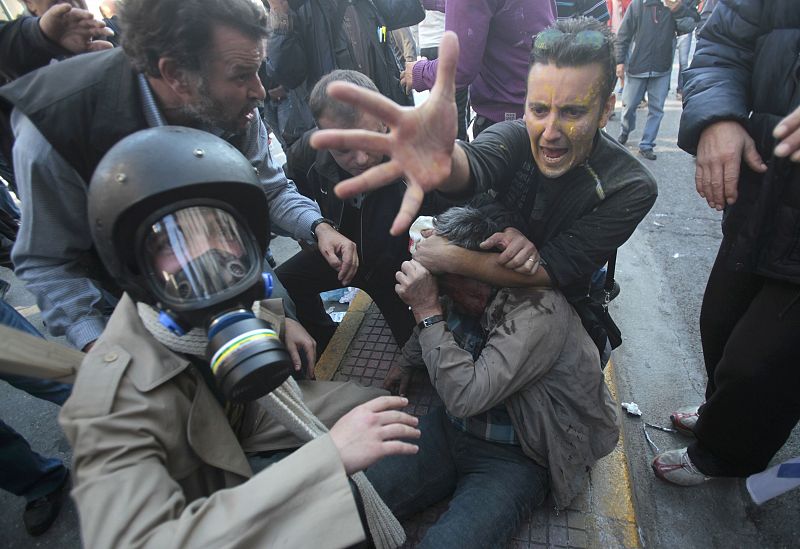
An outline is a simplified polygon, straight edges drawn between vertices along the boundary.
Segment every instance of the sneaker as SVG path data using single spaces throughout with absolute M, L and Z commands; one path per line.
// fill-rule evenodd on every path
M 674 427 L 682 434 L 690 436 L 694 436 L 694 428 L 699 416 L 699 406 L 687 406 L 675 411 L 670 414 L 670 419 Z
M 40 536 L 48 530 L 58 516 L 65 494 L 66 490 L 69 485 L 69 474 L 68 472 L 60 485 L 52 492 L 44 496 L 30 502 L 26 506 L 23 515 L 23 522 L 27 532 L 32 536 Z
M 652 468 L 656 476 L 665 481 L 681 486 L 693 486 L 701 484 L 711 479 L 712 477 L 707 476 L 698 470 L 692 463 L 688 455 L 687 448 L 683 448 L 667 451 L 657 455 L 652 462 Z
M 626 144 L 626 143 L 628 139 L 628 133 L 626 132 L 621 132 L 617 140 L 622 145 Z
M 639 149 L 639 154 L 644 157 L 644 158 L 652 161 L 656 160 L 657 156 L 653 151 L 652 149 Z

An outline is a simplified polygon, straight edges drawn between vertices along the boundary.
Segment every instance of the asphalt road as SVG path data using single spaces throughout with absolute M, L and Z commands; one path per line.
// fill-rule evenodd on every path
M 670 96 L 657 147 L 658 159 L 653 162 L 643 160 L 658 178 L 660 195 L 656 205 L 627 244 L 619 252 L 617 275 L 623 291 L 612 305 L 612 312 L 623 332 L 624 344 L 614 355 L 620 400 L 637 402 L 650 422 L 667 425 L 669 412 L 685 403 L 700 403 L 705 385 L 705 372 L 701 358 L 697 322 L 703 289 L 720 240 L 719 214 L 709 209 L 694 193 L 693 160 L 675 146 L 681 105 Z M 669 548 L 718 547 L 766 548 L 797 547 L 800 539 L 800 490 L 788 493 L 758 508 L 750 502 L 743 481 L 715 480 L 697 488 L 678 488 L 655 479 L 649 465 L 653 455 L 642 434 L 641 420 L 626 418 L 622 418 L 626 439 L 626 452 L 634 488 L 634 500 L 643 544 L 647 547 Z M 0 417 L 24 435 L 38 452 L 69 461 L 70 451 L 56 423 L 57 407 L 0 383 Z M 77 511 L 69 501 L 52 529 L 38 539 L 26 535 L 21 522 L 24 501 L 0 490 L 0 546 L 9 549 L 39 547 L 79 548 Z M 33 298 L 15 281 L 7 300 L 17 308 L 34 305 Z M 662 449 L 685 446 L 688 441 L 678 435 L 655 432 L 651 436 Z M 776 457 L 776 462 L 800 454 L 800 432 L 797 428 L 789 442 Z M 296 249 L 285 239 L 281 239 L 276 255 L 280 260 Z M 633 132 L 628 145 L 635 150 L 640 132 Z M 618 118 L 609 124 L 609 133 L 618 135 Z M 0 268 L 0 279 L 14 280 L 10 272 Z M 41 329 L 38 313 L 28 317 Z M 640 129 L 646 112 L 639 110 Z
M 656 149 L 657 161 L 643 160 L 659 181 L 659 197 L 654 207 L 618 255 L 617 277 L 622 287 L 621 295 L 612 304 L 612 313 L 623 333 L 624 343 L 614 354 L 620 401 L 636 401 L 648 422 L 668 426 L 670 412 L 684 404 L 698 404 L 703 401 L 706 378 L 701 352 L 698 325 L 699 311 L 706 280 L 721 240 L 720 214 L 709 208 L 694 190 L 694 160 L 676 146 L 681 103 L 670 94 Z M 642 420 L 623 416 L 627 457 L 634 489 L 634 502 L 643 546 L 661 548 L 714 547 L 763 548 L 796 547 L 800 544 L 800 489 L 787 493 L 759 507 L 751 502 L 743 480 L 714 480 L 698 487 L 687 488 L 675 487 L 655 478 L 650 467 L 653 454 L 642 433 Z M 690 440 L 682 436 L 648 429 L 652 439 L 662 450 L 686 446 Z M 775 458 L 778 462 L 800 454 L 800 429 L 795 429 L 792 437 Z M 632 134 L 627 146 L 636 151 L 640 131 Z M 616 136 L 619 131 L 619 116 L 609 124 L 609 132 Z M 639 109 L 637 123 L 640 130 L 647 112 Z

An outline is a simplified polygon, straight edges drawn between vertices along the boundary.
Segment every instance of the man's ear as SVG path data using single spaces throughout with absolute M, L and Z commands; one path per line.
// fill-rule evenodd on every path
M 603 109 L 599 123 L 599 128 L 603 128 L 606 126 L 609 119 L 614 109 L 616 101 L 616 94 L 612 91 L 604 105 Z
M 194 94 L 194 88 L 193 75 L 187 70 L 178 66 L 177 62 L 173 58 L 159 58 L 158 67 L 162 79 L 167 86 L 181 99 L 185 101 L 191 99 Z

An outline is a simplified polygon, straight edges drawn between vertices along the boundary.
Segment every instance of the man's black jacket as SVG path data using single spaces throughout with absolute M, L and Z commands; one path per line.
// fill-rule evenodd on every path
M 309 92 L 322 76 L 336 69 L 347 69 L 358 70 L 352 53 L 335 46 L 343 43 L 342 36 L 344 29 L 340 4 L 350 1 L 363 17 L 362 22 L 369 20 L 374 26 L 364 25 L 363 31 L 369 34 L 362 39 L 369 45 L 376 70 L 373 80 L 381 93 L 400 104 L 407 105 L 413 104 L 410 96 L 405 93 L 399 82 L 400 68 L 387 39 L 380 43 L 375 41 L 380 25 L 385 26 L 387 31 L 414 25 L 424 18 L 424 11 L 418 0 L 300 0 L 288 2 L 292 8 L 292 29 L 287 32 L 281 31 L 273 32 L 268 42 L 268 56 L 274 71 L 274 79 L 288 89 L 294 88 L 305 81 Z
M 723 229 L 733 248 L 731 268 L 755 271 L 766 276 L 800 283 L 800 171 L 797 164 L 774 158 L 771 153 L 775 145 L 772 132 L 779 121 L 800 105 L 800 7 L 797 0 L 720 0 L 713 13 L 699 34 L 695 57 L 687 72 L 678 145 L 686 151 L 696 155 L 701 132 L 712 123 L 723 120 L 739 121 L 753 137 L 759 153 L 769 166 L 768 174 L 762 175 L 751 172 L 743 162 L 739 185 L 739 200 L 726 211 Z
M 0 22 L 0 76 L 5 83 L 26 73 L 48 64 L 52 58 L 69 55 L 68 51 L 48 39 L 41 30 L 38 18 L 23 16 L 13 21 L 7 22 Z

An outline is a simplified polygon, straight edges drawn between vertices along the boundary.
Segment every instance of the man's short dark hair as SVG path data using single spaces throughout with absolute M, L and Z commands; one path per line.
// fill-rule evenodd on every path
M 541 64 L 546 65 L 552 63 L 557 67 L 580 67 L 596 63 L 603 68 L 603 81 L 602 96 L 605 101 L 613 91 L 616 79 L 616 62 L 614 52 L 614 39 L 612 33 L 606 25 L 590 17 L 581 16 L 560 20 L 541 32 L 534 38 L 530 55 L 530 65 Z M 589 31 L 588 38 L 595 37 L 594 32 L 600 33 L 601 40 L 596 41 L 582 39 L 588 35 L 577 36 L 585 31 Z M 537 38 L 543 34 L 548 38 L 546 47 L 537 47 Z
M 476 251 L 488 251 L 480 249 L 480 244 L 496 232 L 500 232 L 509 227 L 513 227 L 524 233 L 524 225 L 518 213 L 511 211 L 488 195 L 478 195 L 467 205 L 450 208 L 441 214 L 437 215 L 434 220 L 434 226 L 436 234 L 445 238 L 451 243 L 465 249 Z
M 344 81 L 379 93 L 378 89 L 369 77 L 357 71 L 351 70 L 335 70 L 321 77 L 310 93 L 309 104 L 312 114 L 318 123 L 322 116 L 346 128 L 353 128 L 360 119 L 361 111 L 355 106 L 331 98 L 327 93 L 328 84 L 335 81 Z
M 134 68 L 153 77 L 161 77 L 157 62 L 162 58 L 173 58 L 180 67 L 193 72 L 200 72 L 205 65 L 211 45 L 210 37 L 215 26 L 220 25 L 228 26 L 252 39 L 261 39 L 267 37 L 267 23 L 266 12 L 261 2 L 253 0 L 122 0 L 119 14 L 122 33 L 122 45 Z

